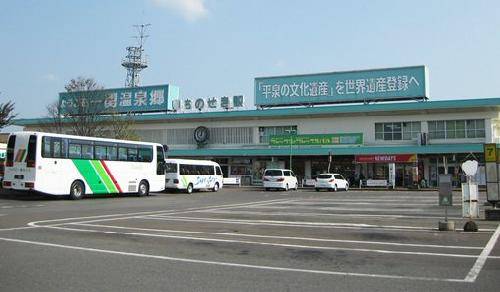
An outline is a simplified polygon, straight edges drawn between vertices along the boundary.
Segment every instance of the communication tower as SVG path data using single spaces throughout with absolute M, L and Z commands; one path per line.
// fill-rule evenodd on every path
M 130 46 L 126 47 L 127 53 L 126 57 L 122 61 L 121 65 L 127 69 L 127 74 L 125 84 L 126 87 L 135 87 L 139 86 L 140 82 L 140 72 L 144 69 L 148 67 L 147 60 L 145 55 L 143 55 L 144 50 L 143 46 L 144 46 L 145 39 L 150 35 L 145 34 L 147 28 L 151 24 L 142 24 L 133 26 L 138 30 L 138 35 L 133 37 L 137 40 L 137 46 Z

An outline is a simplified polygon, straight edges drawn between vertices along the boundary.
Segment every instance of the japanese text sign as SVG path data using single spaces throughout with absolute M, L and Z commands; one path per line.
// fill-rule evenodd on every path
M 180 113 L 191 112 L 204 112 L 225 110 L 236 109 L 241 109 L 245 107 L 245 99 L 243 95 L 231 95 L 233 96 L 228 96 L 201 98 L 191 98 L 175 99 L 171 101 L 171 109 L 176 112 Z
M 170 110 L 171 106 L 168 101 L 174 98 L 178 98 L 179 91 L 177 87 L 169 85 L 160 85 L 156 86 L 150 86 L 126 88 L 108 89 L 91 91 L 65 92 L 59 94 L 61 114 L 108 113 L 146 112 L 165 111 Z M 86 108 L 84 112 L 80 112 L 84 106 Z
M 354 71 L 287 76 L 263 77 L 255 78 L 254 88 L 255 92 L 255 106 L 269 106 L 314 104 L 358 102 L 388 100 L 423 99 L 428 98 L 427 71 L 426 66 L 407 67 Z

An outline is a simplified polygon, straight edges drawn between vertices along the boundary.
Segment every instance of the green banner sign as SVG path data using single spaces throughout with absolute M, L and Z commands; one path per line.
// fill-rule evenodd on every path
M 359 145 L 363 144 L 363 133 L 342 133 L 340 134 L 315 134 L 293 135 L 279 135 L 271 136 L 269 144 L 272 146 L 284 146 L 319 145 Z
M 427 68 L 423 66 L 406 67 L 325 73 L 285 76 L 261 77 L 255 78 L 254 88 L 255 92 L 255 105 L 262 107 L 316 104 L 365 102 L 367 101 L 425 99 L 429 96 L 427 83 L 428 77 Z

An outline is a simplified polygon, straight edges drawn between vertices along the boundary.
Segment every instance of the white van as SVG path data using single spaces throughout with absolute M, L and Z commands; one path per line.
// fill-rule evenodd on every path
M 286 191 L 290 189 L 294 189 L 297 190 L 298 186 L 298 182 L 296 177 L 292 170 L 284 169 L 266 169 L 264 173 L 263 179 L 263 185 L 266 191 L 273 189 L 281 189 Z
M 212 161 L 204 160 L 174 159 L 165 159 L 166 164 L 165 171 L 165 188 L 168 190 L 184 190 L 189 194 L 193 192 L 193 190 L 205 189 L 209 189 L 216 192 L 223 187 L 223 175 L 220 167 L 218 163 Z

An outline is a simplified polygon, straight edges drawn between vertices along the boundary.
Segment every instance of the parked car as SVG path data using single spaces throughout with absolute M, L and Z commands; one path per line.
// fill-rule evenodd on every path
M 342 189 L 346 191 L 349 189 L 349 184 L 348 182 L 342 175 L 338 174 L 331 174 L 328 173 L 324 174 L 320 174 L 316 177 L 315 190 L 318 191 L 321 189 L 325 189 L 333 191 L 337 191 L 338 189 Z
M 263 179 L 263 185 L 266 191 L 273 189 L 281 189 L 286 191 L 290 189 L 294 189 L 297 190 L 298 186 L 298 181 L 295 175 L 291 170 L 285 169 L 266 169 L 264 173 Z

